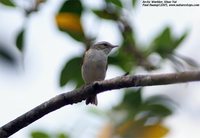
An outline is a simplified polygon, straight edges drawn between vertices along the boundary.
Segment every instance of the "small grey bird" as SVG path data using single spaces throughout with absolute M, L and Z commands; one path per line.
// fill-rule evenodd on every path
M 95 81 L 100 81 L 105 79 L 106 72 L 107 68 L 107 62 L 108 56 L 112 49 L 116 47 L 117 47 L 117 45 L 113 45 L 107 42 L 103 41 L 104 42 L 99 42 L 93 45 L 85 52 L 83 60 L 82 71 L 82 76 L 85 83 L 87 84 L 91 83 Z M 94 95 L 89 97 L 86 99 L 86 105 L 90 103 L 96 105 L 98 104 L 97 97 L 98 96 Z

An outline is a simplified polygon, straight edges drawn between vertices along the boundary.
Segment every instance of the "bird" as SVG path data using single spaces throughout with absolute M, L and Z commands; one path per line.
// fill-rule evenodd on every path
M 117 45 L 112 45 L 111 43 L 104 41 L 100 41 L 102 42 L 97 42 L 97 43 L 90 46 L 90 47 L 85 53 L 83 57 L 83 63 L 81 69 L 82 77 L 86 85 L 96 81 L 100 81 L 105 79 L 108 63 L 108 56 L 112 49 L 118 47 Z M 87 98 L 86 99 L 86 105 L 91 104 L 96 105 L 96 107 L 98 103 L 97 96 L 95 93 L 94 95 L 90 96 Z

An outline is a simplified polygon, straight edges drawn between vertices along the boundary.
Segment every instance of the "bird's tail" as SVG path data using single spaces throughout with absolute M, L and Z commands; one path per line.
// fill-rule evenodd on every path
M 98 103 L 97 96 L 98 95 L 94 95 L 89 97 L 86 99 L 86 105 L 91 104 L 89 103 L 96 105 L 96 107 Z

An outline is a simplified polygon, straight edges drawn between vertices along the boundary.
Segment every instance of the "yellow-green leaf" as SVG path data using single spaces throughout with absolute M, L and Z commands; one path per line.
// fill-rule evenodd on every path
M 169 131 L 169 129 L 161 124 L 156 124 L 151 126 L 147 126 L 143 129 L 143 133 L 141 137 L 142 138 L 161 138 L 165 136 Z
M 12 0 L 0 0 L 0 4 L 1 3 L 4 5 L 8 6 L 15 7 L 15 5 Z
M 66 33 L 76 40 L 80 41 L 84 41 L 85 40 L 85 36 L 83 30 L 81 22 L 81 16 L 83 9 L 82 5 L 80 0 L 69 0 L 64 2 L 55 18 L 56 22 L 57 25 L 60 30 Z
M 83 31 L 81 23 L 80 18 L 77 14 L 69 13 L 59 13 L 56 17 L 56 21 L 59 28 L 63 30 L 70 31 L 70 32 L 83 33 Z
M 35 131 L 31 133 L 31 138 L 50 138 L 49 134 L 45 133 L 47 132 L 39 131 Z

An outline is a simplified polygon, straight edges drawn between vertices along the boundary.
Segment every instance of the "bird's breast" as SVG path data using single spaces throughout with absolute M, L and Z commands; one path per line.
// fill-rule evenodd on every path
M 88 83 L 95 81 L 104 80 L 106 74 L 107 64 L 107 56 L 104 52 L 100 51 L 90 50 L 88 51 L 87 51 L 85 55 L 83 64 L 82 69 L 82 75 L 85 82 Z

